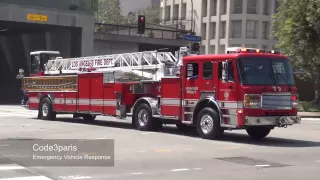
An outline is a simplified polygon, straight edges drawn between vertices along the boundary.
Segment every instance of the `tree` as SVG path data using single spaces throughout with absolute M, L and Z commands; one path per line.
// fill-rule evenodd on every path
M 122 24 L 125 20 L 124 16 L 122 15 L 120 5 L 120 1 L 118 0 L 98 0 L 98 7 L 96 12 L 95 13 L 95 18 L 96 22 L 110 24 Z
M 314 103 L 319 106 L 320 102 L 320 32 L 320 0 L 282 0 L 280 2 L 278 11 L 273 18 L 274 30 L 273 35 L 277 40 L 277 48 L 278 48 L 292 59 L 293 68 L 302 70 L 306 72 L 304 75 L 299 75 L 298 78 L 310 78 L 314 81 L 315 89 L 315 99 Z
M 160 7 L 159 7 L 153 6 L 155 7 L 150 7 L 143 9 L 138 10 L 134 12 L 130 12 L 126 17 L 126 20 L 127 18 L 129 24 L 133 24 L 137 22 L 138 18 L 138 15 L 145 15 L 146 17 L 146 26 L 154 24 L 159 24 L 160 22 Z

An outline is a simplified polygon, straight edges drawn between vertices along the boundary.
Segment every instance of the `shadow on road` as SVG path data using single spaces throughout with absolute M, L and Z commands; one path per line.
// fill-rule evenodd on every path
M 314 141 L 309 141 L 292 139 L 272 137 L 268 137 L 262 140 L 258 141 L 251 139 L 248 135 L 244 134 L 230 133 L 226 130 L 224 137 L 221 139 L 215 141 L 230 142 L 242 144 L 247 144 L 259 146 L 285 147 L 299 148 L 306 147 L 320 147 L 320 142 Z M 120 119 L 118 122 L 111 121 L 101 121 L 97 120 L 93 121 L 86 121 L 80 118 L 74 118 L 76 119 L 68 118 L 58 118 L 54 121 L 57 121 L 67 123 L 71 123 L 84 124 L 96 126 L 104 126 L 113 128 L 126 129 L 133 129 L 132 125 L 125 120 L 122 123 Z M 176 127 L 164 126 L 164 128 L 160 131 L 158 133 L 170 134 L 183 136 L 187 136 L 191 138 L 200 138 L 195 128 L 188 131 L 184 132 L 179 131 Z M 42 121 L 44 121 L 36 118 L 31 119 Z M 271 132 L 269 136 L 273 135 L 271 130 Z

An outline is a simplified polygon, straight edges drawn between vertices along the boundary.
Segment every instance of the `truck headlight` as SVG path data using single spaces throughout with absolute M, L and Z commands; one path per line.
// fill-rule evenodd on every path
M 246 94 L 244 97 L 244 108 L 261 108 L 261 95 L 254 95 Z

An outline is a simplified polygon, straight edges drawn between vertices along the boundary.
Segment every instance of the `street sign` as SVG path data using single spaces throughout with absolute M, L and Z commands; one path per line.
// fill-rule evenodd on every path
M 184 34 L 183 39 L 189 41 L 193 41 L 200 42 L 201 40 L 201 36 L 186 35 L 185 36 Z

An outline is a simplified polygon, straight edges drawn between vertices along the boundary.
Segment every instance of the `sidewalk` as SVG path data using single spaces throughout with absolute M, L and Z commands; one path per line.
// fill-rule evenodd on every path
M 303 118 L 320 118 L 320 112 L 298 112 L 298 116 L 301 116 Z

